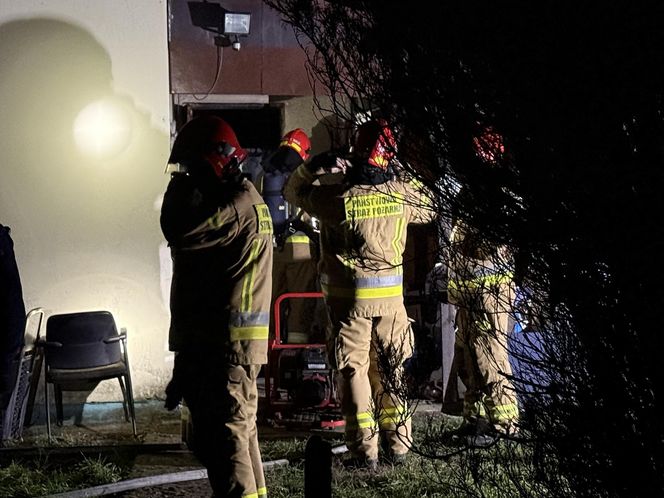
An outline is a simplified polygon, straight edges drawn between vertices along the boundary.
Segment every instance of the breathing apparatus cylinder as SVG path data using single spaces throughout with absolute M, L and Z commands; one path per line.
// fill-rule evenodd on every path
M 279 236 L 286 228 L 286 222 L 288 215 L 287 204 L 282 194 L 283 187 L 287 178 L 288 177 L 277 170 L 265 173 L 263 181 L 263 198 L 268 207 L 272 218 L 274 234 Z

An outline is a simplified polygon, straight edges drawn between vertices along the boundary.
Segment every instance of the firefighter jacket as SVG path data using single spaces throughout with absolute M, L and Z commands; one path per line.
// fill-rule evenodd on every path
M 470 301 L 478 300 L 482 293 L 491 291 L 504 284 L 511 284 L 513 277 L 513 272 L 507 269 L 507 261 L 502 248 L 489 246 L 476 234 L 459 222 L 454 226 L 450 238 L 453 255 L 449 265 L 448 299 L 451 304 L 468 306 Z
M 381 184 L 364 184 L 344 182 L 340 184 L 314 185 L 317 177 L 308 170 L 307 165 L 301 165 L 291 176 L 284 189 L 284 194 L 287 200 L 319 219 L 321 253 L 319 265 L 321 287 L 328 305 L 345 316 L 366 317 L 390 315 L 403 304 L 403 255 L 409 223 L 426 223 L 432 221 L 435 213 L 429 208 L 429 200 L 412 185 L 393 178 Z
M 266 364 L 271 289 L 272 241 L 272 224 L 268 208 L 252 184 L 246 179 L 240 183 L 224 186 L 219 182 L 200 182 L 187 175 L 173 175 L 164 198 L 161 215 L 162 230 L 171 248 L 173 263 L 173 277 L 171 289 L 171 319 L 169 346 L 172 351 L 198 351 L 210 348 L 219 349 L 221 358 L 233 364 Z
M 449 266 L 448 297 L 449 303 L 461 306 L 472 306 L 481 299 L 484 293 L 506 293 L 512 294 L 513 281 L 512 260 L 507 254 L 506 248 L 490 243 L 475 229 L 470 228 L 467 224 L 457 218 L 453 223 L 450 239 L 451 256 Z M 466 197 L 470 195 L 465 189 L 459 193 L 459 197 Z
M 512 258 L 508 256 L 506 248 L 489 242 L 476 228 L 472 228 L 465 223 L 457 213 L 452 221 L 452 231 L 450 235 L 450 245 L 451 255 L 449 264 L 448 297 L 449 302 L 458 306 L 475 306 L 474 302 L 481 300 L 483 294 L 490 293 L 513 292 L 513 283 L 514 275 Z M 466 204 L 474 202 L 470 191 L 464 188 L 458 194 L 461 204 Z

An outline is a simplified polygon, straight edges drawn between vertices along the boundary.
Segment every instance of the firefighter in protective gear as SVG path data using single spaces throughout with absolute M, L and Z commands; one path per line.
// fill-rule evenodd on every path
M 193 424 L 192 450 L 207 469 L 209 479 L 216 496 L 256 498 L 267 495 L 257 436 L 256 418 L 258 397 L 256 379 L 262 364 L 266 363 L 271 283 L 272 239 L 272 222 L 267 207 L 251 183 L 239 175 L 239 165 L 246 156 L 230 126 L 217 116 L 196 117 L 186 124 L 176 138 L 168 163 L 177 164 L 164 197 L 161 214 L 161 227 L 171 249 L 173 264 L 169 348 L 176 353 L 172 379 L 166 390 L 166 408 L 173 409 L 183 397 L 189 409 Z
M 285 134 L 275 152 L 266 162 L 267 173 L 264 178 L 264 197 L 270 209 L 275 233 L 275 243 L 273 265 L 273 281 L 272 296 L 273 300 L 287 292 L 318 292 L 315 254 L 318 235 L 313 228 L 310 217 L 301 210 L 287 204 L 283 198 L 282 188 L 268 190 L 274 178 L 283 181 L 300 165 L 308 159 L 311 147 L 309 137 L 300 127 Z M 285 322 L 287 343 L 304 343 L 311 342 L 310 332 L 316 325 L 316 301 L 311 299 L 288 299 L 283 306 L 287 314 Z
M 404 397 L 403 362 L 412 355 L 413 338 L 403 299 L 402 261 L 408 223 L 426 223 L 433 220 L 434 214 L 428 207 L 428 198 L 411 185 L 396 178 L 389 169 L 394 156 L 394 142 L 390 130 L 383 122 L 369 121 L 358 128 L 352 153 L 348 161 L 328 153 L 321 154 L 298 168 L 288 181 L 284 191 L 287 200 L 299 206 L 320 220 L 321 259 L 319 265 L 321 285 L 331 319 L 329 343 L 331 359 L 336 366 L 347 445 L 352 455 L 351 464 L 373 468 L 377 462 L 379 450 L 379 431 L 388 452 L 386 458 L 401 462 L 408 451 L 411 437 L 409 412 Z M 345 170 L 344 182 L 337 184 L 319 184 L 315 181 L 325 173 L 334 173 Z
M 457 306 L 456 320 L 455 361 L 459 375 L 466 388 L 463 411 L 464 421 L 460 432 L 468 436 L 487 436 L 514 431 L 518 416 L 518 410 L 516 394 L 510 380 L 511 370 L 507 350 L 507 336 L 509 332 L 509 318 L 515 294 L 513 275 L 506 248 L 490 244 L 479 232 L 458 219 L 453 221 L 453 228 L 450 236 L 452 253 L 448 289 L 449 302 Z M 479 159 L 490 165 L 496 164 L 505 152 L 501 136 L 489 129 L 473 141 L 475 152 Z M 459 205 L 472 201 L 467 190 L 461 189 Z
M 26 314 L 23 298 L 21 281 L 14 251 L 14 243 L 10 234 L 10 228 L 0 224 L 0 416 L 4 415 L 17 380 L 24 339 L 26 320 Z

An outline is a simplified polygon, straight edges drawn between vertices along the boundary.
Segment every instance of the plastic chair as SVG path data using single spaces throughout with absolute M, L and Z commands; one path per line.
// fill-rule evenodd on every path
M 119 335 L 112 314 L 106 310 L 53 315 L 48 318 L 46 328 L 46 339 L 38 342 L 44 352 L 45 376 L 45 402 L 47 429 L 49 440 L 51 440 L 50 410 L 48 391 L 48 385 L 53 383 L 56 405 L 58 425 L 62 425 L 63 417 L 62 391 L 91 391 L 103 380 L 117 378 L 123 395 L 123 404 L 126 421 L 131 421 L 134 436 L 137 435 L 133 394 L 126 342 L 126 330 L 122 329 Z
M 1 413 L 0 422 L 0 433 L 2 443 L 9 440 L 20 439 L 22 435 L 28 402 L 28 392 L 33 380 L 39 378 L 42 363 L 37 363 L 37 353 L 36 342 L 39 338 L 44 312 L 42 308 L 36 308 L 29 311 L 26 316 L 25 335 L 25 344 L 20 355 L 16 360 L 14 368 L 16 379 L 7 408 Z

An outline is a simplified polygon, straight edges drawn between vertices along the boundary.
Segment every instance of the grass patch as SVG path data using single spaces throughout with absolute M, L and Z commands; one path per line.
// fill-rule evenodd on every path
M 27 498 L 59 493 L 119 481 L 125 473 L 116 465 L 101 458 L 85 458 L 81 461 L 65 467 L 45 462 L 30 465 L 17 462 L 13 462 L 5 468 L 0 469 L 0 496 Z
M 499 462 L 501 457 L 494 454 L 496 452 L 483 450 L 471 456 L 467 454 L 447 461 L 431 459 L 412 454 L 406 464 L 396 467 L 386 464 L 380 465 L 377 472 L 362 470 L 348 470 L 342 466 L 340 457 L 334 457 L 332 490 L 334 498 L 457 498 L 461 497 L 510 498 L 521 496 L 547 496 L 543 490 L 538 490 L 535 484 L 526 481 L 526 473 L 522 473 L 523 468 L 514 469 L 514 462 L 511 469 Z M 304 462 L 300 461 L 292 461 L 290 466 L 271 468 L 266 471 L 269 495 L 274 498 L 291 498 L 304 496 Z
M 345 455 L 333 455 L 332 486 L 334 498 L 459 498 L 483 498 L 548 497 L 545 487 L 538 484 L 537 472 L 528 446 L 509 442 L 501 442 L 490 448 L 462 450 L 445 442 L 445 435 L 458 424 L 459 420 L 439 414 L 420 416 L 415 415 L 413 422 L 415 447 L 405 465 L 395 467 L 385 463 L 379 466 L 378 472 L 345 469 L 341 462 Z M 128 477 L 132 462 L 110 462 L 101 458 L 89 458 L 66 465 L 54 465 L 45 458 L 40 462 L 29 464 L 13 463 L 0 471 L 0 496 L 29 497 L 41 496 L 115 482 Z M 295 498 L 304 496 L 304 458 L 307 434 L 294 436 L 286 433 L 283 439 L 272 439 L 260 441 L 264 461 L 287 459 L 290 465 L 266 469 L 266 475 L 269 495 L 274 498 Z M 334 440 L 331 445 L 343 444 L 341 440 Z
M 522 496 L 547 497 L 546 490 L 539 486 L 535 478 L 531 455 L 527 448 L 513 442 L 501 442 L 490 448 L 461 450 L 458 446 L 446 445 L 442 436 L 458 425 L 459 420 L 439 414 L 415 417 L 413 426 L 415 441 L 423 444 L 412 451 L 406 464 L 396 467 L 386 464 L 379 465 L 378 472 L 345 469 L 342 464 L 343 455 L 333 457 L 332 486 L 334 498 L 457 498 L 461 497 L 494 498 L 512 498 Z M 269 495 L 274 498 L 304 497 L 304 452 L 306 437 L 275 441 L 265 441 L 261 443 L 264 460 L 287 458 L 290 462 L 289 466 L 270 469 L 266 471 Z M 425 456 L 417 455 L 417 450 L 424 452 Z
M 291 438 L 260 441 L 261 456 L 263 461 L 268 461 L 280 459 L 287 459 L 295 462 L 303 460 L 306 443 L 307 439 L 303 437 L 295 437 Z

